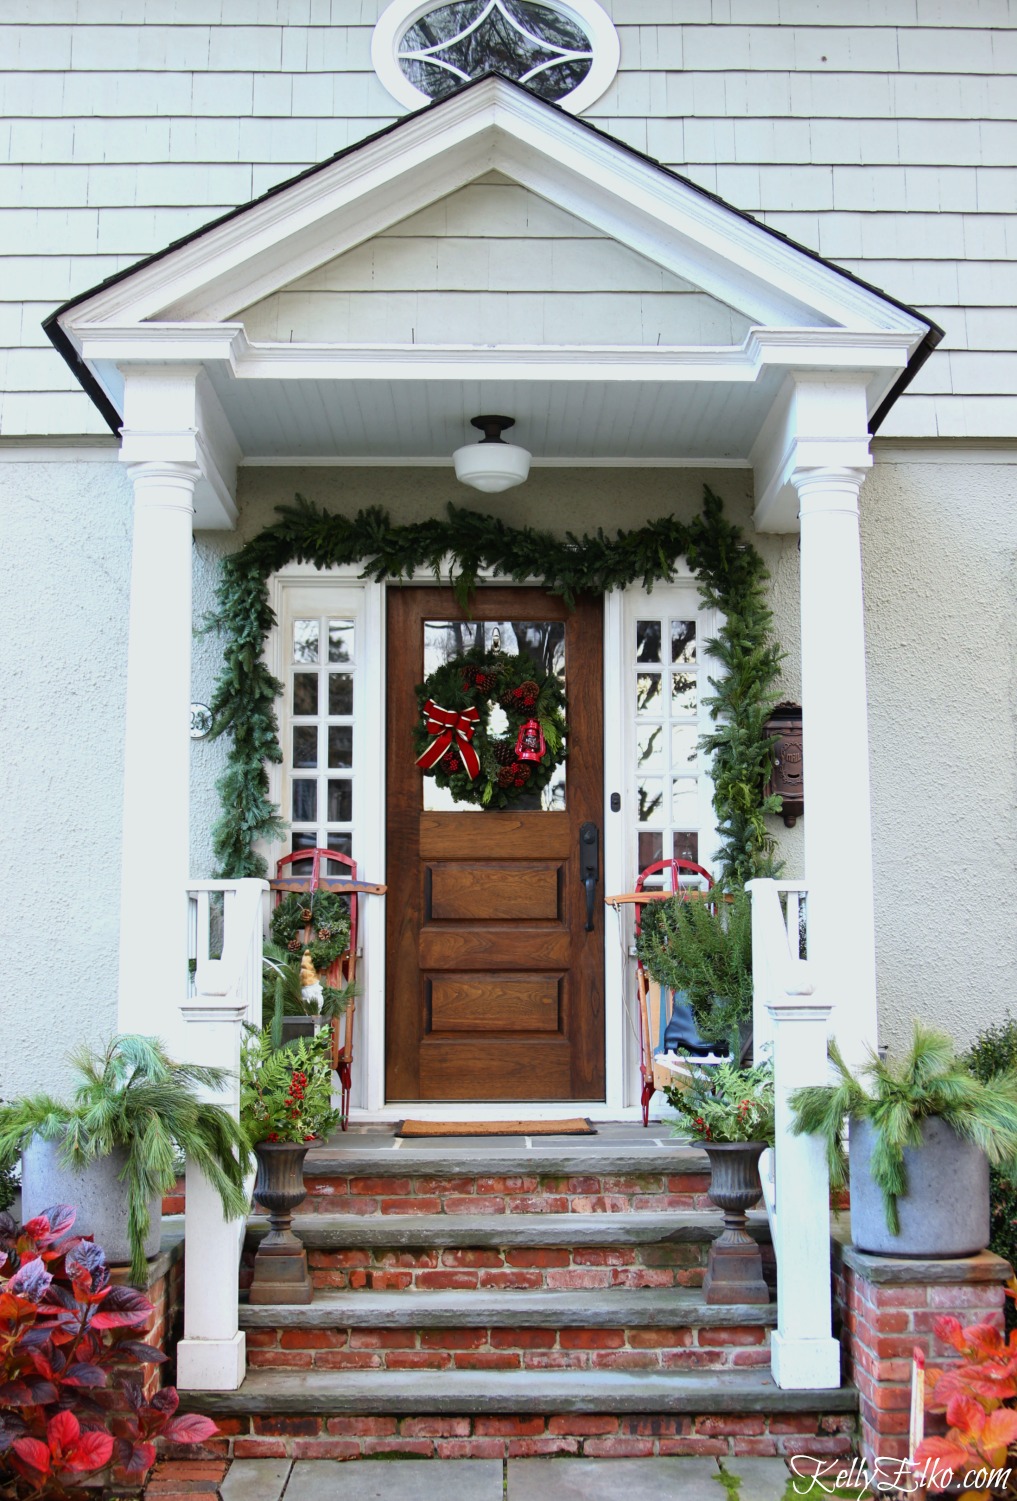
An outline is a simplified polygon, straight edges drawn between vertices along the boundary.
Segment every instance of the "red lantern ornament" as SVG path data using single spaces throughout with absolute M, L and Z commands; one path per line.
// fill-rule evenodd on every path
M 531 718 L 523 723 L 520 727 L 515 748 L 517 758 L 521 761 L 540 761 L 546 751 L 546 744 L 542 730 L 538 721 Z

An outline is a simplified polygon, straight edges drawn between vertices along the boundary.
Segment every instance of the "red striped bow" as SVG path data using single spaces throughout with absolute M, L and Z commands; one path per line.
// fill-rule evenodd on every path
M 470 779 L 476 778 L 480 769 L 479 757 L 471 743 L 480 718 L 479 710 L 472 706 L 461 712 L 445 709 L 429 699 L 423 709 L 428 734 L 437 737 L 417 759 L 417 763 L 424 771 L 432 769 L 450 748 L 457 752 Z

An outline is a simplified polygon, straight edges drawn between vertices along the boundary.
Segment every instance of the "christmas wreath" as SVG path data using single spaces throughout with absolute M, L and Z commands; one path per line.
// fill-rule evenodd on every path
M 566 756 L 565 698 L 556 677 L 543 674 L 528 654 L 511 655 L 474 649 L 436 669 L 416 690 L 422 718 L 414 732 L 414 745 L 421 770 L 452 791 L 455 801 L 490 808 L 506 808 L 522 796 L 542 792 Z M 508 722 L 507 734 L 491 734 L 491 712 L 496 704 L 503 710 Z
M 270 927 L 274 942 L 294 955 L 302 955 L 307 951 L 316 970 L 320 973 L 329 969 L 348 949 L 350 934 L 350 921 L 346 897 L 320 888 L 312 893 L 292 892 L 285 896 L 272 913 Z

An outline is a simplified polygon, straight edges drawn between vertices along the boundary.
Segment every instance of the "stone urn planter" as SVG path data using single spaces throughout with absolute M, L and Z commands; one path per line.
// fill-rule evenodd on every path
M 82 1170 L 64 1167 L 60 1161 L 61 1143 L 35 1136 L 24 1150 L 22 1160 L 22 1224 L 57 1204 L 70 1204 L 76 1209 L 73 1234 L 90 1236 L 105 1250 L 107 1265 L 114 1266 L 131 1263 L 131 1252 L 128 1234 L 127 1191 L 122 1177 L 127 1163 L 127 1149 L 118 1147 L 109 1156 L 97 1159 Z M 146 1257 L 150 1259 L 159 1253 L 161 1232 L 161 1199 L 153 1198 L 148 1205 L 151 1223 L 144 1247 Z
M 758 1162 L 767 1144 L 763 1141 L 702 1144 L 710 1160 L 712 1174 L 708 1196 L 724 1213 L 724 1231 L 710 1247 L 707 1272 L 703 1287 L 705 1301 L 709 1304 L 765 1304 L 769 1302 L 769 1291 L 763 1278 L 760 1248 L 747 1230 L 746 1211 L 760 1199 L 761 1193 Z
M 249 1299 L 252 1304 L 306 1304 L 312 1302 L 313 1292 L 304 1247 L 291 1228 L 293 1211 L 305 1196 L 303 1173 L 304 1160 L 312 1143 L 274 1142 L 262 1141 L 253 1148 L 257 1159 L 257 1174 L 253 1197 L 269 1211 L 270 1226 L 257 1251 Z
M 852 1119 L 850 1126 L 849 1165 L 852 1242 L 858 1250 L 878 1255 L 933 1259 L 966 1257 L 984 1250 L 990 1240 L 989 1168 L 982 1150 L 959 1137 L 943 1119 L 929 1116 L 921 1124 L 922 1146 L 903 1149 L 908 1191 L 897 1199 L 901 1233 L 893 1235 L 887 1226 L 882 1194 L 871 1176 L 870 1163 L 878 1132 L 869 1120 Z

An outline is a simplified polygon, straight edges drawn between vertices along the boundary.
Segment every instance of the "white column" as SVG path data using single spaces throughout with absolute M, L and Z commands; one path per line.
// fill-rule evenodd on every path
M 866 1048 L 877 1043 L 876 984 L 864 623 L 858 498 L 865 471 L 854 467 L 798 468 L 790 478 L 798 494 L 801 532 L 801 651 L 806 810 L 804 820 L 805 872 L 808 888 L 808 959 L 817 976 L 817 989 L 834 1003 L 831 1030 L 849 1058 L 860 1062 Z
M 808 996 L 786 995 L 770 1002 L 767 1009 L 772 1020 L 776 1107 L 775 1243 L 778 1281 L 778 1327 L 771 1340 L 771 1363 L 774 1379 L 782 1389 L 832 1389 L 840 1386 L 840 1346 L 831 1333 L 831 1299 L 829 1203 L 829 1179 L 824 1145 L 818 1136 L 793 1136 L 788 1098 L 794 1089 L 824 1081 L 827 1071 L 827 1025 L 831 1007 Z
M 162 1036 L 174 1052 L 183 1041 L 179 1007 L 187 989 L 187 880 L 189 872 L 189 721 L 192 619 L 192 524 L 198 467 L 191 462 L 150 462 L 133 463 L 128 470 L 135 489 L 127 679 L 122 853 L 119 1029 Z
M 211 1391 L 239 1389 L 246 1370 L 246 1337 L 238 1327 L 238 1264 L 247 1219 L 230 1222 L 224 1220 L 218 1193 L 198 1167 L 188 1159 L 186 1167 L 185 1212 L 184 1335 L 177 1347 L 177 1385 L 185 1389 Z M 185 1056 L 207 1066 L 226 1068 L 232 1076 L 223 1093 L 204 1091 L 207 1100 L 226 1106 L 236 1119 L 239 1114 L 239 1066 L 242 1025 L 248 1013 L 243 999 L 210 1000 L 199 996 L 180 1007 L 188 1035 Z

